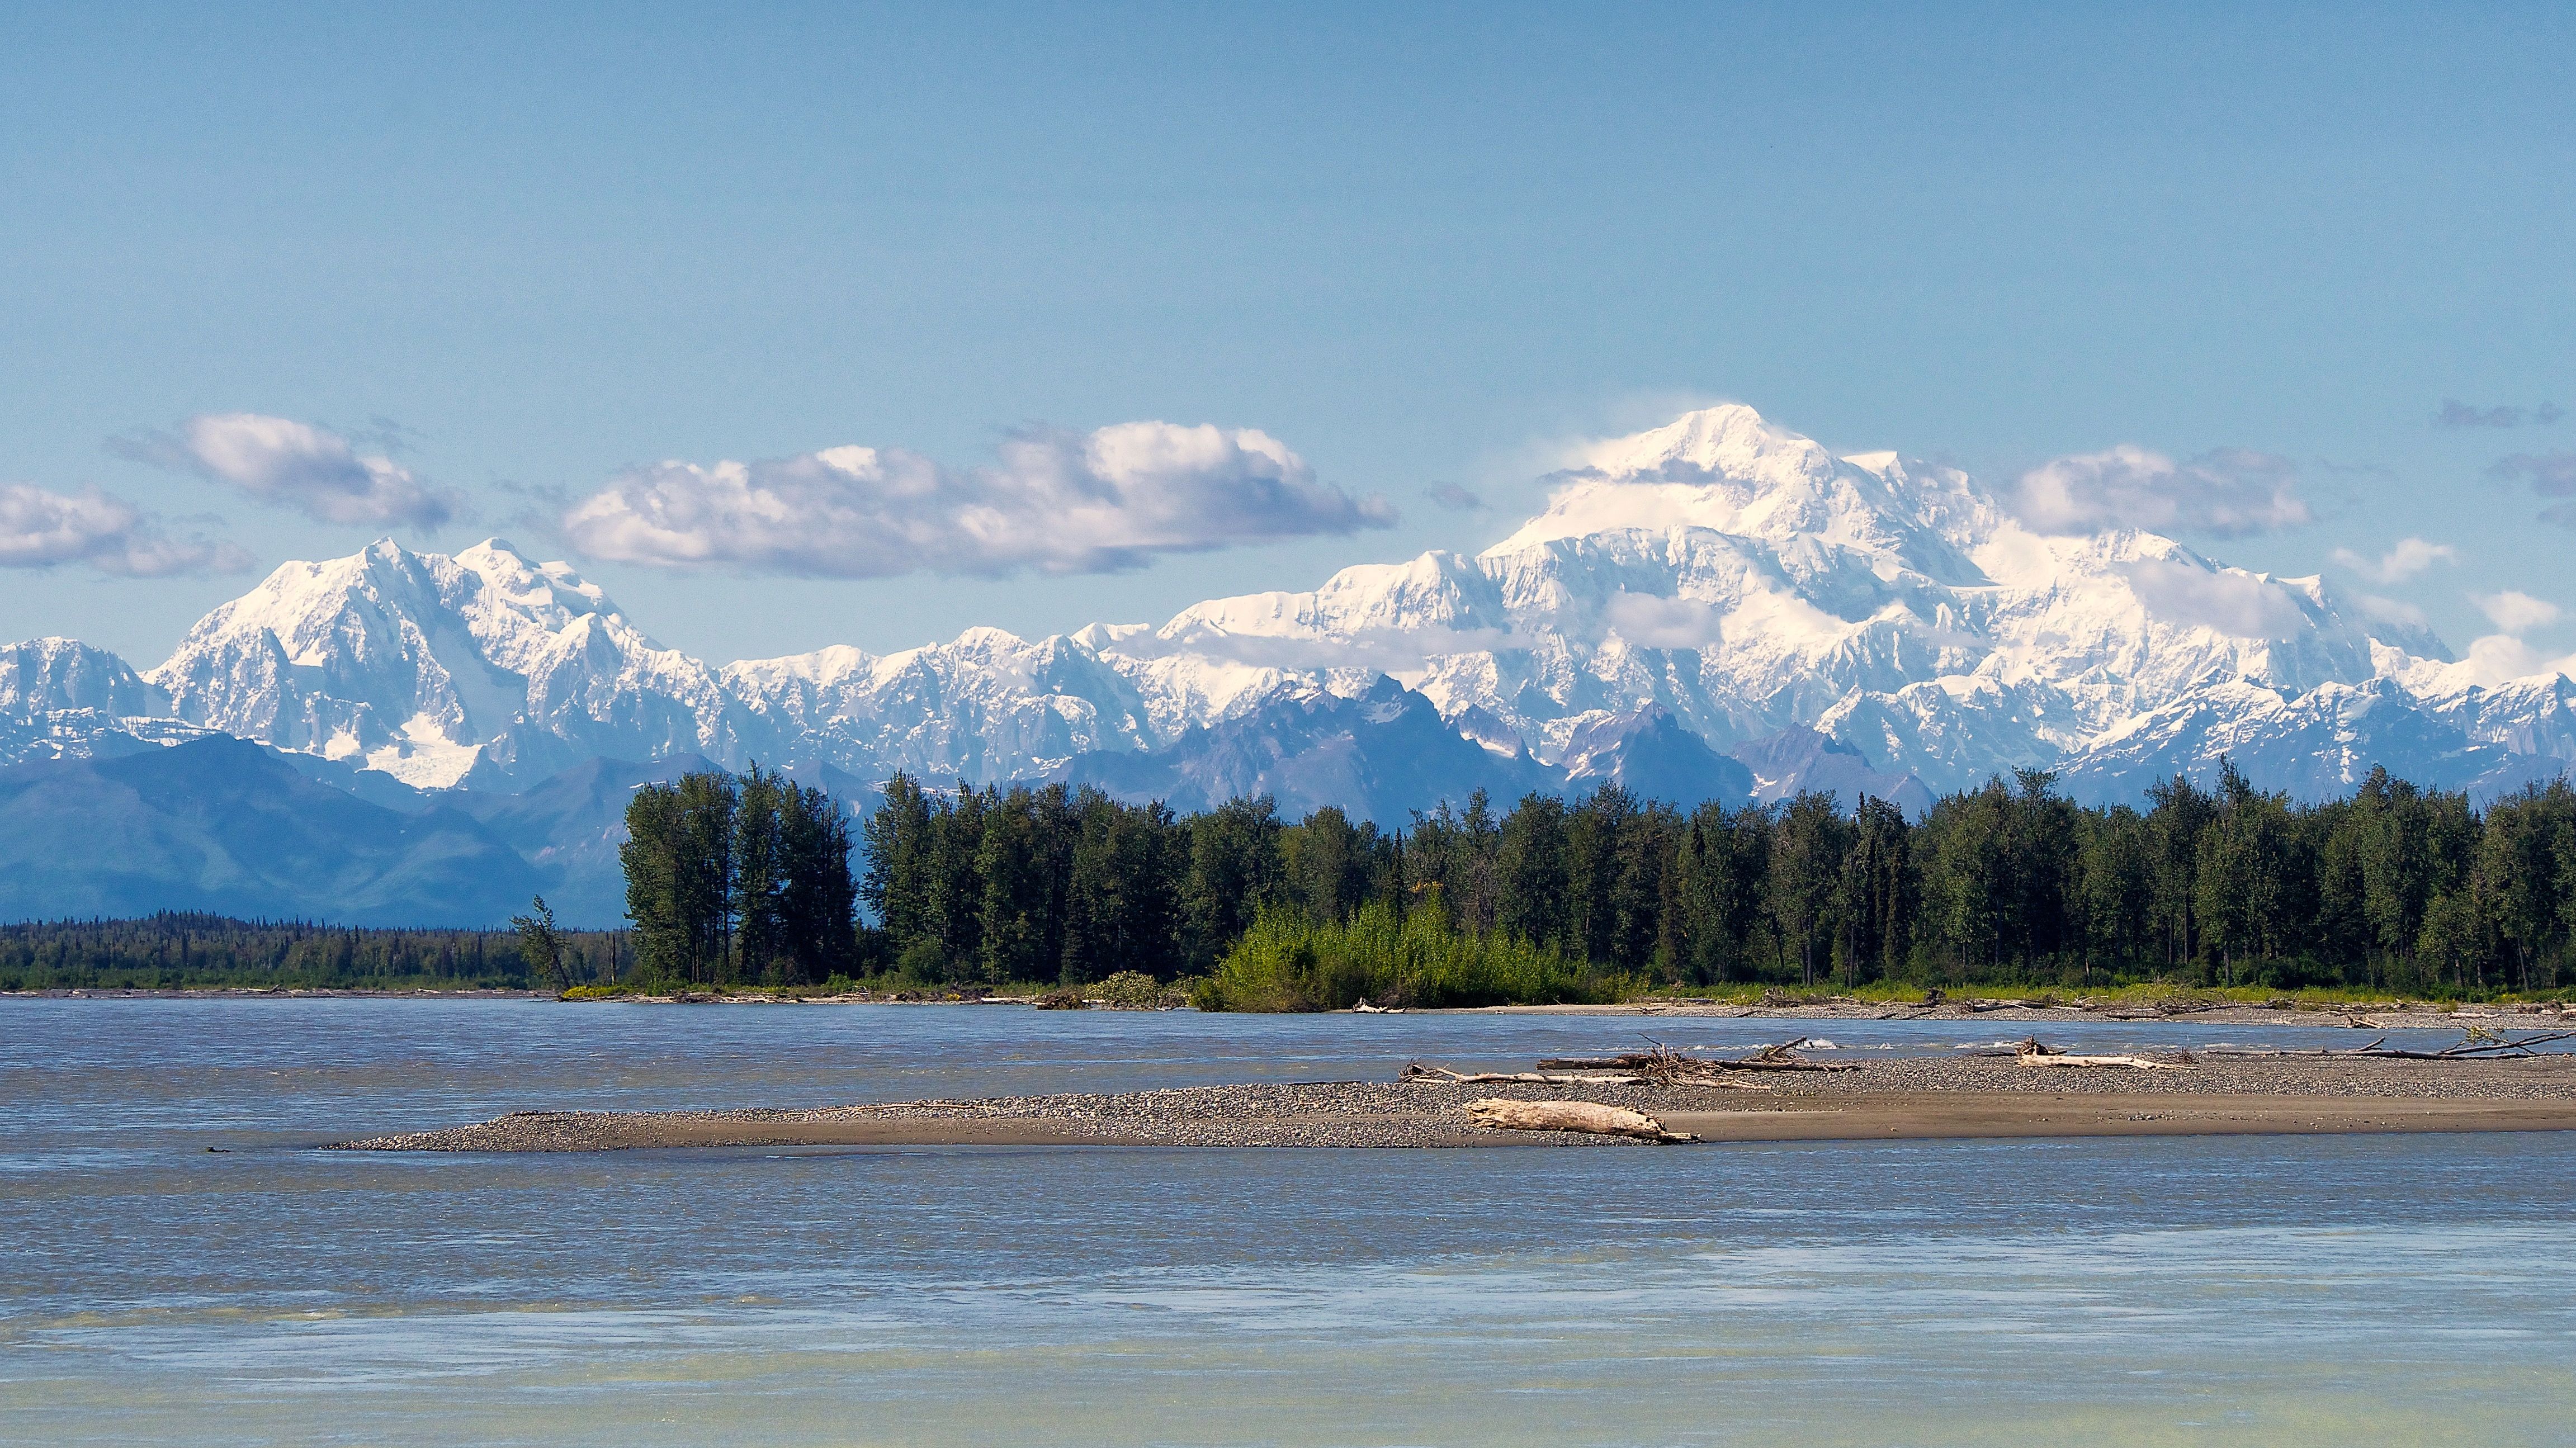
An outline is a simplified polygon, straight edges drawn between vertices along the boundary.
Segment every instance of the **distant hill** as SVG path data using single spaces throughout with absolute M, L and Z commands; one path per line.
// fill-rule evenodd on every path
M 205 911 L 243 917 L 310 918 L 366 925 L 481 926 L 501 924 L 545 884 L 540 871 L 468 814 L 441 804 L 403 813 L 310 778 L 269 750 L 238 739 L 212 737 L 113 757 L 39 760 L 0 770 L 0 919 L 144 915 L 163 910 Z
M 1187 732 L 1170 747 L 1151 754 L 1106 751 L 1078 756 L 1054 772 L 1055 781 L 1092 786 L 1130 802 L 1158 798 L 1182 813 L 1207 810 L 1236 797 L 1271 795 L 1284 816 L 1295 820 L 1329 804 L 1388 827 L 1406 823 L 1414 809 L 1430 809 L 1444 800 L 1460 806 L 1480 787 L 1502 803 L 1555 786 L 1555 775 L 1520 754 L 1501 754 L 1452 730 L 1425 697 L 1384 678 L 1356 698 L 1315 690 L 1276 699 L 1245 715 Z

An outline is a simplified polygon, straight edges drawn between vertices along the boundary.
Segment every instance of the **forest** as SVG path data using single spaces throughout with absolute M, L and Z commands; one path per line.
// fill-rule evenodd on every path
M 628 932 L 555 931 L 541 904 L 512 931 L 366 930 L 197 916 L 0 926 L 0 988 L 249 984 L 392 987 L 745 985 L 1084 986 L 1125 970 L 1189 984 L 1202 1006 L 1238 1009 L 1612 999 L 1650 989 L 1922 987 L 2319 986 L 2438 998 L 2564 991 L 2576 940 L 2576 793 L 2561 781 L 2485 805 L 2375 772 L 2348 798 L 2309 804 L 2255 788 L 2230 766 L 2212 788 L 2168 780 L 2137 806 L 2077 806 L 2036 771 L 1943 798 L 1920 820 L 1883 801 L 1805 794 L 1780 802 L 1677 808 L 1609 786 L 1572 801 L 1534 794 L 1501 811 L 1481 795 L 1386 830 L 1328 808 L 1292 822 L 1263 797 L 1187 816 L 1062 785 L 936 789 L 898 774 L 862 825 L 832 796 L 756 768 L 637 789 L 627 812 Z
M 1687 813 L 1610 786 L 1572 802 L 1535 794 L 1500 813 L 1482 795 L 1386 831 L 1328 808 L 1291 822 L 1261 798 L 1187 817 L 1064 787 L 937 791 L 897 776 L 864 829 L 861 893 L 871 917 L 862 954 L 915 979 L 1086 981 L 1118 969 L 1218 978 L 1260 921 L 1271 957 L 1347 953 L 1428 911 L 1458 940 L 1546 953 L 1515 968 L 1570 998 L 1621 988 L 1759 983 L 1846 988 L 1868 984 L 2101 986 L 2157 979 L 2187 985 L 2338 986 L 2424 995 L 2557 990 L 2566 978 L 2576 915 L 2576 796 L 2563 781 L 2474 808 L 2466 795 L 2422 789 L 2377 770 L 2348 798 L 2311 805 L 2257 789 L 2229 765 L 2212 789 L 2178 778 L 2152 789 L 2144 806 L 2079 807 L 2036 770 L 1941 799 L 1918 821 L 1884 801 L 1805 794 L 1774 804 L 1703 804 Z M 1345 991 L 1266 988 L 1252 993 L 1338 1005 Z
M 357 928 L 302 921 L 248 921 L 210 914 L 171 912 L 135 919 L 0 924 L 0 989 L 176 989 L 250 985 L 286 988 L 428 989 L 523 988 L 555 984 L 526 961 L 519 931 Z M 607 982 L 632 971 L 632 947 L 623 931 L 564 931 L 557 934 L 565 983 Z

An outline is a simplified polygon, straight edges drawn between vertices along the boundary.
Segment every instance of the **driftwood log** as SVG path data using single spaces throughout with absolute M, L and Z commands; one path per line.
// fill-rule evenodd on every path
M 1732 1059 L 1690 1056 L 1659 1044 L 1651 1051 L 1610 1058 L 1566 1058 L 1543 1060 L 1537 1063 L 1540 1070 L 1618 1070 L 1643 1076 L 1651 1084 L 1718 1084 L 1720 1072 L 1749 1071 L 1851 1071 L 1861 1069 L 1856 1064 L 1819 1062 L 1798 1054 L 1796 1048 L 1809 1042 L 1806 1037 L 1765 1047 L 1742 1057 Z
M 2269 1057 L 2282 1056 L 2394 1059 L 2422 1061 L 2492 1061 L 2568 1055 L 2568 1051 L 2541 1051 L 2532 1048 L 2576 1039 L 2576 1030 L 2507 1037 L 2471 1026 L 2462 1042 L 2439 1050 L 2425 1051 L 2386 1046 L 2384 1035 L 2360 1047 L 2309 1049 L 2226 1047 L 2210 1048 L 2210 1054 Z
M 2188 1062 L 2156 1059 L 2134 1055 L 2082 1055 L 2070 1054 L 2030 1038 L 2014 1049 L 2019 1066 L 2034 1068 L 2109 1069 L 2190 1069 Z
M 2102 1055 L 2042 1054 L 2032 1053 L 2017 1056 L 2018 1064 L 2024 1067 L 2039 1068 L 2112 1069 L 2191 1069 L 2182 1063 L 2163 1061 L 2132 1055 Z
M 1399 1083 L 1463 1084 L 1630 1085 L 1646 1084 L 1643 1077 L 1632 1074 L 1613 1073 L 1487 1072 L 1463 1073 L 1439 1066 L 1411 1063 L 1398 1076 Z
M 1689 1134 L 1670 1132 L 1654 1118 L 1628 1108 L 1583 1101 L 1521 1101 L 1496 1098 L 1470 1102 L 1466 1109 L 1472 1122 L 1479 1127 L 1493 1129 L 1572 1132 L 1626 1137 L 1657 1143 L 1693 1142 L 1700 1138 Z

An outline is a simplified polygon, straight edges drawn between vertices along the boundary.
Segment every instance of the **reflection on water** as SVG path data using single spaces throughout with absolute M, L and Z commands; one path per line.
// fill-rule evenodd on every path
M 1751 1046 L 1805 1029 L 1755 1021 L 1424 1017 L 1249 1020 L 962 1009 L 568 1009 L 514 1002 L 0 1002 L 0 1208 L 0 1441 L 16 1443 L 1502 1443 L 2557 1442 L 2576 1391 L 2576 1314 L 2568 1297 L 2576 1144 L 2556 1135 L 1795 1144 L 1573 1152 L 1216 1152 L 1080 1149 L 643 1153 L 590 1157 L 366 1157 L 303 1149 L 341 1131 L 423 1127 L 529 1106 L 675 1106 L 1382 1075 L 1411 1057 L 1500 1064 L 1633 1042 Z M 1989 1023 L 1833 1023 L 1841 1047 L 1940 1050 L 1995 1034 Z M 2262 1039 L 2252 1028 L 2112 1024 L 2050 1036 L 2100 1049 Z

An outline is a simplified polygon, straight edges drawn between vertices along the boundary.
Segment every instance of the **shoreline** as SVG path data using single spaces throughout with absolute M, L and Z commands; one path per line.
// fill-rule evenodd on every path
M 1854 1070 L 1775 1072 L 1740 1087 L 1428 1082 L 1334 1082 L 881 1103 L 804 1109 L 626 1112 L 525 1112 L 462 1126 L 333 1142 L 326 1149 L 407 1152 L 595 1152 L 639 1149 L 994 1146 L 1369 1147 L 1586 1146 L 1636 1144 L 1623 1138 L 1484 1128 L 1470 1124 L 1467 1103 L 1487 1099 L 1581 1101 L 1632 1108 L 1706 1142 L 1746 1142 L 2545 1131 L 2576 1130 L 2576 1053 L 2480 1061 L 2420 1061 L 2274 1056 L 2203 1057 L 2177 1070 L 2036 1071 L 2004 1058 L 1909 1058 L 1868 1062 Z
M 1857 1000 L 1728 1002 L 1716 1000 L 1654 999 L 1599 1005 L 1539 1005 L 1341 1010 L 1328 1015 L 1517 1015 L 1804 1021 L 1928 1021 L 2063 1024 L 2114 1022 L 2289 1026 L 2334 1030 L 2456 1029 L 2464 1022 L 2554 1028 L 2576 1016 L 2576 1007 L 2562 1002 L 2435 1002 L 2333 1003 L 2287 999 L 2274 1003 L 2166 1001 L 2159 999 L 2070 1002 L 1999 997 L 1950 999 L 1930 1004 Z M 38 1000 L 345 999 L 518 1000 L 588 1006 L 627 1005 L 806 1006 L 811 1005 L 1034 1006 L 1034 996 L 933 996 L 919 991 L 810 995 L 689 991 L 666 995 L 622 995 L 567 1001 L 551 990 L 258 986 L 211 986 L 174 988 L 74 987 L 0 991 L 0 999 Z M 1185 1007 L 1133 1012 L 1162 1013 Z

